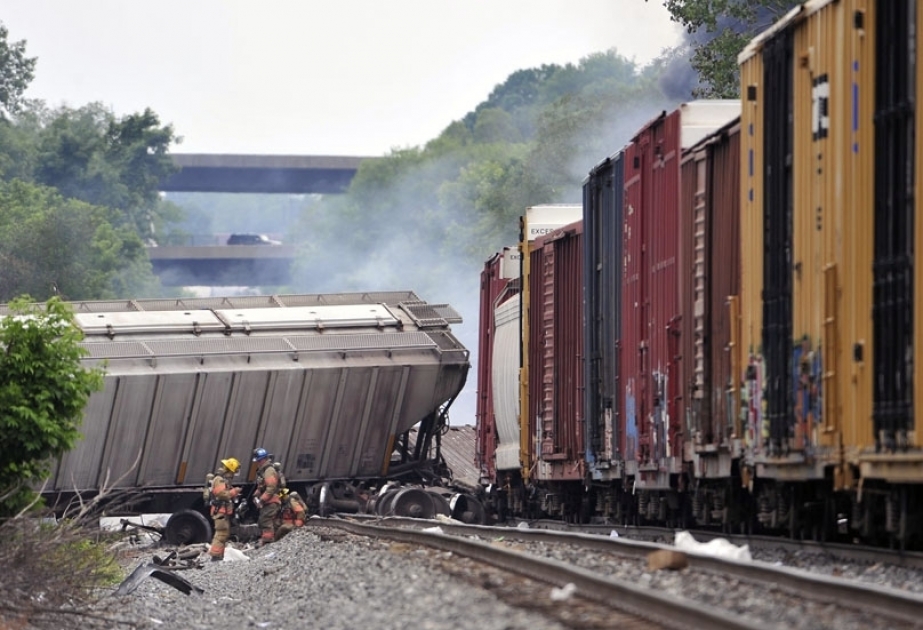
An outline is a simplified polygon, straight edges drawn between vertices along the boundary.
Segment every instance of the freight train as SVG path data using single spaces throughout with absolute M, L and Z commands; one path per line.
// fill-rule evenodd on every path
M 105 368 L 104 389 L 91 395 L 79 427 L 84 439 L 58 459 L 42 490 L 47 503 L 60 511 L 77 497 L 87 500 L 104 493 L 128 502 L 129 512 L 171 513 L 164 534 L 173 543 L 204 542 L 212 536 L 202 493 L 206 477 L 225 456 L 248 462 L 254 447 L 265 447 L 282 465 L 289 486 L 311 501 L 314 511 L 363 511 L 373 504 L 386 513 L 430 514 L 437 510 L 451 515 L 449 503 L 465 506 L 445 487 L 440 493 L 388 492 L 399 482 L 441 486 L 450 476 L 439 448 L 451 404 L 463 388 L 469 368 L 469 352 L 452 333 L 450 325 L 462 321 L 457 311 L 448 304 L 430 304 L 411 291 L 72 302 L 76 323 L 83 333 L 84 364 Z M 252 485 L 256 473 L 252 464 L 237 481 Z M 10 310 L 3 304 L 0 317 Z
M 923 274 L 914 272 L 923 253 L 923 220 L 915 219 L 923 176 L 922 59 L 917 34 L 923 32 L 923 14 L 912 0 L 819 0 L 800 5 L 746 46 L 739 58 L 742 99 L 733 101 L 694 101 L 657 116 L 587 174 L 580 215 L 561 207 L 530 208 L 522 217 L 520 242 L 487 260 L 482 273 L 478 378 L 477 459 L 492 515 L 707 527 L 820 539 L 843 539 L 918 548 L 923 544 L 923 433 L 915 427 L 916 400 L 923 400 L 923 373 L 914 359 L 923 337 Z

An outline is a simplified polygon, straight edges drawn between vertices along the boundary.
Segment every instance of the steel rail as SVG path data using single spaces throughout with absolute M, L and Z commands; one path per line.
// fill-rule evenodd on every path
M 613 579 L 561 562 L 501 548 L 475 540 L 399 526 L 395 520 L 383 520 L 376 524 L 361 523 L 355 520 L 313 517 L 306 524 L 313 526 L 330 526 L 359 535 L 385 539 L 433 548 L 459 555 L 559 587 L 574 584 L 578 596 L 585 597 L 614 610 L 622 611 L 667 627 L 685 630 L 692 628 L 723 630 L 768 630 L 775 627 L 750 618 L 737 617 L 723 611 L 706 609 L 699 603 L 683 598 L 669 596 L 625 582 Z M 433 521 L 419 521 L 433 527 Z M 385 526 L 387 522 L 394 523 L 395 527 Z
M 914 551 L 899 550 L 855 544 L 802 540 L 773 536 L 724 533 L 711 530 L 686 530 L 698 541 L 705 542 L 717 538 L 723 538 L 737 545 L 747 544 L 754 548 L 776 548 L 791 551 L 806 551 L 844 560 L 876 563 L 881 562 L 912 569 L 923 569 L 923 553 Z M 593 533 L 600 532 L 603 536 L 614 530 L 623 536 L 657 536 L 672 540 L 677 530 L 673 528 L 651 526 L 573 525 L 563 522 L 542 519 L 537 521 L 523 521 L 533 528 L 561 531 L 580 531 L 584 533 Z
M 850 608 L 874 611 L 883 616 L 916 623 L 923 618 L 923 595 L 856 581 L 822 575 L 757 561 L 743 562 L 684 550 L 690 568 L 779 586 L 807 598 L 816 598 Z M 501 537 L 506 540 L 543 542 L 549 544 L 573 544 L 589 550 L 601 551 L 632 558 L 646 557 L 650 552 L 666 549 L 677 551 L 670 545 L 632 540 L 624 537 L 614 538 L 597 534 L 574 533 L 548 529 L 526 529 L 515 527 L 500 527 L 468 525 L 398 517 L 384 517 L 376 522 L 416 528 L 437 527 L 447 532 L 484 537 Z

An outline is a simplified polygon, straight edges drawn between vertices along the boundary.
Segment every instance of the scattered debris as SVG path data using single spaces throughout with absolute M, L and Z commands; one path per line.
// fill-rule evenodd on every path
M 737 546 L 724 538 L 716 538 L 704 543 L 698 542 L 688 531 L 681 531 L 676 533 L 674 540 L 674 546 L 678 549 L 694 553 L 739 561 L 748 561 L 752 560 L 748 545 Z
M 551 601 L 565 601 L 569 599 L 573 596 L 577 589 L 574 584 L 569 582 L 564 586 L 560 588 L 553 588 L 551 592 Z
M 664 569 L 675 570 L 680 570 L 688 567 L 688 559 L 685 553 L 667 549 L 651 552 L 647 557 L 649 571 L 655 571 Z
M 136 590 L 142 581 L 148 577 L 156 578 L 188 595 L 192 592 L 203 593 L 203 589 L 194 585 L 184 578 L 156 563 L 152 562 L 140 565 L 120 584 L 114 596 L 125 596 Z
M 225 549 L 224 562 L 240 561 L 248 561 L 251 559 L 241 551 L 229 545 Z

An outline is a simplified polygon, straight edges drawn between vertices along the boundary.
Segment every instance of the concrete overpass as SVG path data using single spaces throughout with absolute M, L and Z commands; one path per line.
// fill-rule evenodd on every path
M 147 250 L 155 273 L 164 286 L 254 286 L 258 285 L 277 286 L 291 283 L 290 269 L 296 248 L 292 246 L 271 246 L 223 245 L 219 246 L 171 246 L 151 247 Z
M 160 190 L 166 192 L 227 192 L 236 193 L 341 194 L 347 189 L 361 162 L 375 158 L 348 156 L 208 154 L 178 154 L 171 154 L 174 163 L 182 169 L 161 183 Z
M 212 154 L 189 154 L 175 153 L 170 156 L 181 170 L 161 183 L 160 190 L 166 192 L 206 192 L 304 194 L 340 194 L 346 191 L 361 162 L 376 158 L 353 156 Z M 287 246 L 222 246 L 164 246 L 147 248 L 154 272 L 165 286 L 195 286 L 282 285 L 290 282 L 290 264 L 294 257 L 294 248 Z

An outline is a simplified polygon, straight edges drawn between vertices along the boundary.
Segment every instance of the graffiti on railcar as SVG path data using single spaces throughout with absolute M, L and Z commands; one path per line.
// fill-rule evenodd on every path
M 812 441 L 815 426 L 822 422 L 822 388 L 823 366 L 820 345 L 814 348 L 809 338 L 805 337 L 802 342 L 794 347 L 792 365 L 794 373 L 792 379 L 794 390 L 794 449 L 807 449 L 815 446 Z

